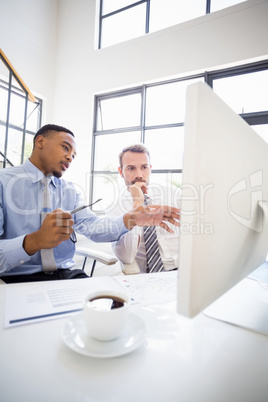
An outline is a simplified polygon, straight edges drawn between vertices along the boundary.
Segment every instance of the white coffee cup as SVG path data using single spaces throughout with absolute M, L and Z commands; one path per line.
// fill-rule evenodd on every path
M 129 311 L 130 301 L 130 297 L 126 293 L 117 291 L 107 290 L 91 292 L 86 298 L 84 304 L 83 313 L 86 327 L 90 336 L 101 341 L 109 341 L 119 337 L 125 328 Z

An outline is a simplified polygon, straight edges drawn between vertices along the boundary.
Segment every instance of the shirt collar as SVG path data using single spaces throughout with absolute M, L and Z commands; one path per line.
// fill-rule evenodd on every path
M 45 177 L 43 173 L 34 165 L 32 163 L 28 158 L 23 165 L 23 167 L 29 178 L 32 182 L 33 183 L 35 183 L 39 181 L 44 177 Z M 59 183 L 60 183 L 60 179 L 53 176 L 51 176 L 51 181 L 56 188 Z

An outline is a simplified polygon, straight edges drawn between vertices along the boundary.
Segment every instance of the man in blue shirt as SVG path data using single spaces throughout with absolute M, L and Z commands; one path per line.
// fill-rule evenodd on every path
M 0 173 L 0 278 L 7 282 L 18 282 L 36 280 L 67 279 L 88 276 L 81 270 L 70 269 L 75 265 L 73 258 L 75 251 L 75 245 L 71 238 L 74 230 L 96 242 L 106 242 L 118 240 L 122 235 L 135 226 L 143 226 L 158 225 L 171 232 L 171 229 L 166 225 L 166 221 L 178 226 L 179 210 L 165 206 L 140 206 L 117 218 L 113 219 L 108 217 L 102 218 L 98 217 L 88 208 L 81 211 L 72 216 L 70 211 L 84 204 L 83 198 L 74 185 L 62 179 L 62 175 L 69 167 L 76 154 L 76 146 L 73 132 L 63 127 L 55 125 L 46 125 L 37 132 L 34 138 L 34 147 L 30 158 L 22 165 L 15 167 L 3 169 Z M 51 212 L 47 214 L 41 225 L 42 198 L 43 186 L 41 180 L 45 177 L 50 177 L 49 191 L 52 205 Z M 54 272 L 49 274 L 43 271 L 40 250 L 53 249 L 56 268 Z

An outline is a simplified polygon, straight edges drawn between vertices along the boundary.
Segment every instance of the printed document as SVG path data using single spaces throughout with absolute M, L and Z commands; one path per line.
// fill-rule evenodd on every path
M 69 316 L 82 310 L 84 301 L 87 295 L 92 291 L 105 289 L 110 290 L 125 291 L 130 294 L 132 301 L 145 305 L 162 303 L 171 301 L 176 299 L 177 281 L 177 271 L 172 272 L 149 274 L 144 274 L 124 276 L 98 277 L 79 279 L 23 283 L 4 285 L 6 293 L 5 298 L 5 327 L 9 327 L 63 317 Z

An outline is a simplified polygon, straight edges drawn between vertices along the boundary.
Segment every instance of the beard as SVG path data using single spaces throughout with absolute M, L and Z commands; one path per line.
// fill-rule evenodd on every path
M 54 173 L 52 173 L 54 177 L 59 178 L 62 176 L 62 172 L 54 171 L 52 172 Z

